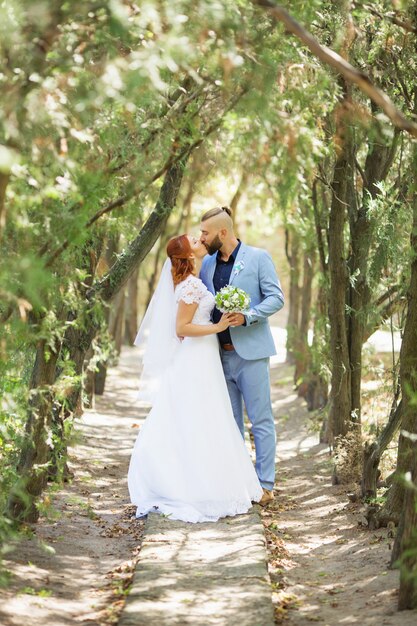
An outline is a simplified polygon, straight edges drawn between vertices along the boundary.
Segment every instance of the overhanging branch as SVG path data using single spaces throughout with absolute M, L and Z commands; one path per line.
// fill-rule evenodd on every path
M 283 23 L 288 31 L 294 35 L 307 46 L 314 55 L 322 61 L 333 68 L 349 82 L 354 84 L 383 110 L 387 116 L 396 127 L 407 132 L 417 139 L 417 124 L 406 118 L 403 114 L 395 105 L 385 92 L 373 84 L 369 77 L 363 72 L 354 67 L 336 52 L 326 46 L 322 45 L 287 12 L 282 6 L 277 4 L 271 0 L 252 0 L 253 4 L 266 9 L 275 21 Z
M 417 34 L 417 28 L 415 28 L 411 22 L 400 17 L 398 17 L 398 12 L 394 11 L 386 12 L 383 14 L 378 11 L 369 4 L 362 4 L 358 2 L 353 2 L 353 7 L 356 8 L 365 10 L 382 20 L 386 19 L 392 23 L 402 28 L 407 32 Z
M 221 114 L 202 134 L 199 138 L 176 153 L 172 153 L 168 158 L 164 165 L 143 185 L 134 187 L 129 193 L 123 194 L 95 213 L 88 221 L 85 225 L 85 228 L 89 228 L 103 216 L 123 206 L 129 201 L 138 196 L 157 180 L 178 163 L 185 162 L 194 149 L 201 145 L 205 139 L 220 127 L 226 114 L 235 106 L 240 99 L 247 91 L 249 87 L 245 86 L 238 93 L 233 96 L 225 109 Z M 70 245 L 70 241 L 66 239 L 52 254 L 46 262 L 45 267 L 51 267 L 56 260 Z

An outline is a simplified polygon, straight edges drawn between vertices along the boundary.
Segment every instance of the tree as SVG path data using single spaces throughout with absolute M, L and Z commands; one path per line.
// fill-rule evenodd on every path
M 402 487 L 404 492 L 401 518 L 393 552 L 393 559 L 400 556 L 401 572 L 400 587 L 398 604 L 400 609 L 413 609 L 417 607 L 417 430 L 417 411 L 416 407 L 417 387 L 417 210 L 417 193 L 414 181 L 413 186 L 413 223 L 411 237 L 411 272 L 410 283 L 407 295 L 407 313 L 401 350 L 400 363 L 400 376 L 402 391 L 403 417 L 402 422 L 403 430 L 399 441 L 397 475 L 399 479 L 403 482 Z M 417 151 L 414 147 L 414 168 L 417 164 Z

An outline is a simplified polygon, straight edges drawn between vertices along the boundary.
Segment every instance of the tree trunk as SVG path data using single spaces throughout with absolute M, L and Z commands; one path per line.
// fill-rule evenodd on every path
M 117 257 L 120 237 L 118 236 L 113 236 L 107 239 L 104 253 L 100 259 L 99 266 L 101 270 L 101 276 L 105 273 L 107 273 Z M 89 371 L 87 377 L 91 379 L 92 375 L 94 380 L 87 380 L 87 384 L 91 385 L 91 390 L 94 395 L 102 395 L 104 392 L 107 373 L 107 362 L 100 361 L 97 365 L 97 370 L 94 372 Z M 105 323 L 108 329 L 112 311 L 112 307 L 105 307 L 104 312 Z M 92 405 L 94 401 L 93 396 L 91 399 Z M 97 341 L 100 341 L 99 336 Z
M 362 497 L 366 499 L 375 498 L 377 494 L 377 483 L 379 475 L 379 465 L 382 455 L 398 431 L 401 425 L 402 413 L 402 402 L 397 406 L 392 408 L 390 416 L 387 423 L 376 440 L 370 444 L 364 446 L 363 473 L 361 484 Z
M 406 490 L 402 515 L 402 519 L 398 530 L 398 534 L 401 538 L 400 551 L 400 583 L 398 603 L 399 610 L 412 609 L 417 609 L 417 444 L 414 440 L 412 444 L 413 450 L 411 463 L 409 471 L 410 480 L 410 484 Z
M 127 287 L 127 298 L 125 310 L 125 339 L 128 345 L 133 345 L 138 329 L 138 277 L 139 273 L 137 268 L 130 279 L 129 279 Z
M 303 272 L 303 279 L 301 299 L 301 317 L 299 326 L 294 343 L 294 360 L 295 364 L 294 373 L 294 382 L 297 387 L 303 378 L 310 364 L 310 351 L 308 343 L 308 332 L 310 324 L 311 314 L 312 289 L 315 265 L 315 255 L 313 250 L 308 249 L 304 251 Z
M 351 378 L 351 412 L 359 424 L 361 420 L 361 390 L 362 368 L 362 349 L 368 323 L 368 314 L 372 293 L 369 285 L 368 272 L 370 250 L 373 238 L 375 220 L 369 218 L 369 202 L 377 197 L 380 193 L 380 187 L 376 185 L 385 179 L 390 169 L 397 150 L 399 133 L 395 133 L 392 143 L 385 143 L 383 138 L 372 139 L 368 140 L 368 150 L 363 175 L 363 192 L 361 205 L 357 210 L 354 190 L 349 194 L 352 199 L 349 203 L 350 225 L 350 240 L 351 254 L 349 260 L 350 281 L 348 305 L 350 311 L 348 329 L 348 337 Z M 375 104 L 372 108 L 374 115 L 378 112 Z
M 392 478 L 392 483 L 389 489 L 386 500 L 377 515 L 379 526 L 385 526 L 389 520 L 398 525 L 404 500 L 404 489 L 402 477 L 408 468 L 405 452 L 408 446 L 407 440 L 400 434 L 398 442 L 398 447 L 396 469 Z
M 315 262 L 317 255 L 323 277 L 318 286 L 315 307 L 315 315 L 313 325 L 313 341 L 310 349 L 307 344 L 309 357 L 307 370 L 303 374 L 301 383 L 298 384 L 298 396 L 306 399 L 308 411 L 312 411 L 325 408 L 328 401 L 328 382 L 322 372 L 322 364 L 323 346 L 328 344 L 327 330 L 328 310 L 325 284 L 327 280 L 328 268 L 326 259 L 327 255 L 323 235 L 323 230 L 328 230 L 320 213 L 317 190 L 318 178 L 315 178 L 312 187 L 312 205 L 316 237 L 314 243 L 313 253 Z M 327 428 L 327 422 L 323 421 L 321 432 L 321 442 L 327 442 L 325 435 Z M 328 206 L 328 202 L 323 190 L 323 199 L 322 206 Z M 301 308 L 305 309 L 306 303 Z M 311 269 L 313 274 L 313 263 Z
M 331 379 L 330 408 L 328 427 L 328 439 L 332 444 L 337 436 L 345 436 L 351 427 L 351 379 L 349 352 L 347 337 L 346 312 L 346 294 L 348 281 L 344 234 L 348 193 L 348 180 L 352 176 L 350 156 L 351 145 L 350 132 L 346 119 L 348 103 L 347 98 L 341 106 L 337 117 L 339 126 L 338 131 L 339 146 L 337 159 L 335 164 L 332 185 L 332 199 L 329 220 L 329 259 L 328 264 L 330 281 L 329 296 L 330 348 L 332 367 Z
M 289 309 L 287 325 L 287 337 L 286 346 L 287 354 L 286 361 L 291 364 L 295 363 L 294 344 L 298 333 L 300 314 L 300 295 L 301 295 L 299 283 L 300 277 L 300 244 L 297 235 L 293 230 L 290 234 L 287 228 L 285 234 L 285 250 L 290 269 L 289 304 Z
M 160 235 L 159 240 L 153 259 L 153 267 L 152 272 L 147 282 L 147 295 L 145 305 L 145 311 L 149 305 L 156 287 L 157 279 L 160 272 L 161 258 L 165 258 L 165 250 L 168 242 L 171 236 L 171 230 L 168 234 L 167 229 L 168 224 L 166 223 L 163 227 Z M 175 231 L 179 234 L 179 229 Z
M 109 328 L 109 332 L 114 341 L 115 348 L 117 355 L 120 355 L 125 329 L 125 304 L 126 300 L 125 295 L 125 289 L 121 289 L 114 298 L 112 302 L 112 306 L 110 311 Z
M 329 386 L 328 381 L 321 368 L 322 364 L 321 355 L 323 351 L 323 347 L 319 345 L 321 341 L 327 346 L 329 342 L 327 337 L 328 333 L 327 325 L 328 313 L 326 290 L 324 286 L 320 286 L 318 290 L 316 302 L 316 314 L 314 322 L 312 353 L 315 357 L 315 361 L 312 368 L 314 388 L 314 394 L 311 394 L 311 400 L 307 399 L 309 410 L 323 409 L 328 404 Z M 324 434 L 327 430 L 327 424 L 324 424 L 322 429 L 321 442 L 324 442 L 325 436 Z
M 92 302 L 98 294 L 105 302 L 110 302 L 116 294 L 127 282 L 131 276 L 152 248 L 176 202 L 182 179 L 185 165 L 185 159 L 172 166 L 166 173 L 155 208 L 151 214 L 138 235 L 118 258 L 106 276 L 95 284 L 87 296 Z
M 412 256 L 410 284 L 407 296 L 407 313 L 400 355 L 400 377 L 402 392 L 402 401 L 404 406 L 402 439 L 399 453 L 403 470 L 408 478 L 404 491 L 404 498 L 402 510 L 400 527 L 402 531 L 397 533 L 396 546 L 400 545 L 400 565 L 401 569 L 399 599 L 399 609 L 412 609 L 417 608 L 417 408 L 415 400 L 417 396 L 417 193 L 414 187 L 413 218 L 413 226 L 411 236 L 411 252 Z M 417 150 L 414 148 L 414 167 L 417 167 Z
M 93 356 L 93 349 L 91 345 L 86 354 L 85 359 L 83 370 L 83 389 L 84 393 L 82 395 L 82 409 L 86 408 L 93 409 L 95 408 L 95 371 L 89 367 L 89 363 Z
M 103 395 L 104 393 L 107 374 L 108 364 L 100 361 L 97 365 L 97 371 L 95 372 L 94 383 L 94 391 L 95 395 Z
M 37 498 L 42 492 L 47 484 L 48 472 L 48 462 L 50 455 L 50 445 L 48 440 L 52 433 L 52 420 L 54 396 L 53 387 L 56 377 L 56 367 L 61 347 L 59 342 L 56 342 L 53 350 L 44 338 L 38 342 L 35 362 L 30 385 L 29 413 L 25 428 L 25 436 L 17 468 L 19 479 L 12 489 L 7 506 L 7 515 L 12 519 L 19 521 L 36 522 L 39 516 L 39 512 L 35 504 Z

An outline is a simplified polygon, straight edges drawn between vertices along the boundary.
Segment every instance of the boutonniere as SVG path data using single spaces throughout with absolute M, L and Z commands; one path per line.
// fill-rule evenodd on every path
M 233 268 L 234 276 L 236 276 L 239 272 L 243 270 L 244 266 L 244 264 L 243 260 L 240 260 L 234 264 Z

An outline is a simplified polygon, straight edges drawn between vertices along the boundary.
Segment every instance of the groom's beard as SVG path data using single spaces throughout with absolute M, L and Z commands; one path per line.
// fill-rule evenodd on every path
M 217 234 L 216 236 L 210 244 L 205 244 L 207 250 L 210 256 L 216 253 L 222 246 L 223 245 Z

